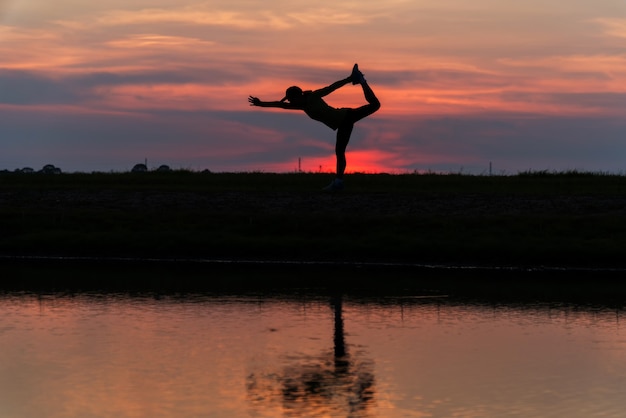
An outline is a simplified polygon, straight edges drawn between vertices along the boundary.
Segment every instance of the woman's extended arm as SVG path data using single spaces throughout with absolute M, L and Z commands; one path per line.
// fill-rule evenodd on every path
M 314 94 L 316 94 L 322 97 L 327 95 L 331 93 L 339 88 L 344 86 L 352 81 L 351 77 L 342 80 L 340 80 L 326 87 L 314 91 Z
M 266 102 L 262 101 L 256 97 L 249 96 L 248 100 L 251 106 L 267 107 L 271 107 L 287 109 L 294 109 L 301 110 L 302 108 L 294 105 L 290 103 L 279 101 L 272 101 Z

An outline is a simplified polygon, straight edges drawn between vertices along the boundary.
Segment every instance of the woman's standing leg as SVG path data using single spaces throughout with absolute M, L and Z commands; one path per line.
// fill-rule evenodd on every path
M 340 126 L 337 130 L 335 149 L 336 159 L 336 178 L 342 180 L 343 178 L 347 163 L 345 154 L 347 146 L 349 142 L 350 138 L 354 125 L 351 123 L 345 123 Z
M 342 180 L 345 170 L 347 164 L 345 154 L 350 137 L 354 127 L 354 123 L 377 111 L 381 106 L 379 101 L 372 90 L 364 80 L 361 84 L 365 98 L 369 103 L 356 109 L 349 109 L 346 115 L 346 120 L 337 130 L 335 150 L 337 161 L 336 178 Z

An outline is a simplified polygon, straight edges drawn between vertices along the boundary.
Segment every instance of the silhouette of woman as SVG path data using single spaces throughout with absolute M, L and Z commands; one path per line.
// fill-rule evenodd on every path
M 298 86 L 289 87 L 286 91 L 286 96 L 280 101 L 265 102 L 256 97 L 249 96 L 248 100 L 251 106 L 274 107 L 285 109 L 302 110 L 311 118 L 323 123 L 332 129 L 337 131 L 335 148 L 336 160 L 336 178 L 324 190 L 332 191 L 344 189 L 343 178 L 346 166 L 345 152 L 355 123 L 377 111 L 380 107 L 380 103 L 372 90 L 367 83 L 357 64 L 355 63 L 351 75 L 328 86 L 314 91 L 304 91 Z M 350 82 L 354 85 L 361 84 L 367 104 L 357 108 L 335 108 L 328 105 L 322 98 Z

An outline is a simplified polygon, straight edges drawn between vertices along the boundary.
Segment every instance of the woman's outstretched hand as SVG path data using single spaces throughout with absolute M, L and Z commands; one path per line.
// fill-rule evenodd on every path
M 251 96 L 249 96 L 248 100 L 251 106 L 259 106 L 261 102 L 261 101 L 259 98 Z

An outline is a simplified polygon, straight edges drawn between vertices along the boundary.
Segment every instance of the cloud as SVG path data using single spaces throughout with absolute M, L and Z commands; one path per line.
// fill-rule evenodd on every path
M 132 34 L 125 38 L 112 40 L 106 43 L 109 46 L 116 48 L 148 48 L 152 47 L 167 48 L 171 47 L 176 48 L 186 47 L 191 48 L 205 47 L 214 45 L 215 42 L 179 36 L 170 36 L 155 34 Z
M 267 26 L 281 28 L 290 26 L 282 20 L 270 15 L 252 16 L 245 11 L 233 10 L 213 10 L 195 7 L 182 7 L 184 8 L 165 9 L 121 10 L 114 10 L 103 13 L 95 19 L 95 24 L 107 26 L 120 26 L 154 24 L 171 23 L 216 26 L 224 26 L 243 29 L 250 29 Z
M 553 105 L 558 108 L 561 115 L 565 114 L 565 109 L 571 109 L 573 113 L 577 113 L 598 114 L 607 116 L 611 114 L 617 116 L 626 114 L 626 92 L 587 93 L 547 92 L 521 92 L 507 92 L 503 94 L 503 99 L 507 102 L 521 102 L 533 105 L 537 108 L 548 108 Z
M 620 38 L 626 38 L 626 19 L 622 18 L 599 18 L 592 20 L 601 25 L 604 29 L 604 33 L 610 36 Z
M 25 105 L 23 104 L 72 103 L 80 99 L 81 95 L 81 88 L 68 80 L 54 80 L 30 71 L 6 70 L 0 70 L 0 103 Z
M 0 70 L 0 103 L 11 104 L 76 104 L 96 99 L 98 90 L 127 85 L 149 85 L 155 83 L 174 83 L 189 82 L 190 75 L 186 75 L 180 72 L 155 71 L 139 73 L 117 73 L 103 72 L 66 74 L 62 76 L 54 76 L 37 71 L 7 70 Z

